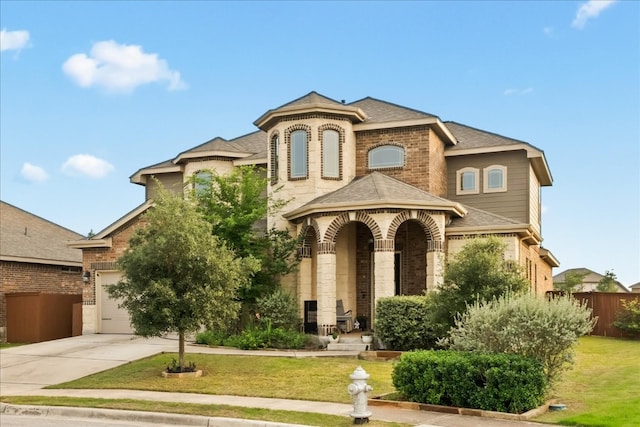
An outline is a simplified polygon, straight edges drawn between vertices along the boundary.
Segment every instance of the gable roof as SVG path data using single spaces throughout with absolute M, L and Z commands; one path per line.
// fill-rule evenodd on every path
M 436 118 L 437 116 L 424 112 L 381 100 L 371 97 L 366 97 L 346 105 L 355 106 L 361 109 L 366 113 L 367 117 L 364 123 L 379 123 L 399 121 L 429 118 Z
M 445 121 L 445 125 L 455 137 L 458 143 L 454 146 L 447 146 L 445 149 L 445 157 L 464 155 L 517 150 L 525 150 L 532 166 L 542 186 L 549 186 L 553 184 L 553 179 L 545 158 L 543 151 L 532 145 L 526 142 L 504 136 L 475 128 L 452 121 Z
M 448 211 L 457 216 L 465 215 L 466 211 L 459 203 L 436 196 L 401 181 L 378 172 L 373 172 L 367 175 L 355 179 L 345 186 L 330 193 L 320 196 L 301 206 L 283 215 L 286 219 L 293 220 L 315 212 L 334 211 L 346 211 L 360 209 L 374 209 L 382 207 L 401 207 L 407 209 L 427 209 Z
M 581 267 L 583 268 L 573 268 L 565 270 L 553 276 L 553 283 L 559 283 L 564 281 L 566 274 L 570 272 L 574 272 L 580 274 L 587 274 L 583 279 L 583 285 L 590 285 L 594 290 L 601 278 L 602 279 L 606 277 L 601 274 L 587 268 Z M 616 280 L 615 282 L 618 288 L 626 292 L 630 292 L 627 288 L 618 281 Z
M 10 261 L 82 267 L 82 253 L 67 246 L 68 241 L 80 239 L 82 235 L 2 201 L 0 201 L 0 259 L 4 261 Z

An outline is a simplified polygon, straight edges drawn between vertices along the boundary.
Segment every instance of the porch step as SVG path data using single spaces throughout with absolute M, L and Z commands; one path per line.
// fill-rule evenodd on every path
M 342 342 L 342 338 L 341 341 L 337 343 L 329 343 L 327 346 L 327 350 L 334 351 L 366 351 L 370 350 L 371 344 L 365 344 L 360 341 L 351 343 L 349 342 Z

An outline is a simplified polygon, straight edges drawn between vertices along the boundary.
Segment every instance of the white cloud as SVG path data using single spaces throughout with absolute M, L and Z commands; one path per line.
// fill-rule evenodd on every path
M 39 166 L 33 165 L 29 162 L 25 162 L 22 167 L 20 172 L 22 177 L 28 181 L 35 182 L 42 182 L 47 180 L 48 176 L 45 170 Z
M 187 85 L 181 78 L 179 72 L 169 69 L 167 62 L 156 54 L 144 53 L 141 46 L 120 44 L 112 40 L 96 42 L 92 47 L 89 55 L 82 53 L 74 54 L 66 60 L 62 67 L 64 72 L 81 87 L 89 87 L 98 86 L 112 91 L 130 93 L 139 85 L 157 82 L 168 82 L 168 90 L 186 89 Z
M 507 89 L 502 93 L 506 96 L 517 95 L 525 95 L 529 94 L 533 92 L 533 88 L 529 87 L 528 88 L 522 89 Z
M 599 16 L 601 12 L 613 4 L 617 0 L 590 0 L 586 2 L 581 4 L 572 23 L 572 27 L 580 29 L 584 28 L 588 20 Z
M 101 178 L 105 176 L 114 169 L 113 165 L 102 159 L 86 154 L 78 154 L 70 157 L 62 166 L 62 171 L 70 175 L 85 175 L 94 178 Z
M 0 30 L 0 51 L 11 50 L 20 50 L 28 45 L 29 38 L 29 32 L 24 30 L 14 31 L 8 31 L 5 29 Z

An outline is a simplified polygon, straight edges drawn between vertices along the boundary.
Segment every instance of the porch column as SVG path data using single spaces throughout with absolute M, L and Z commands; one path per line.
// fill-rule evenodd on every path
M 299 279 L 298 283 L 298 296 L 299 308 L 302 319 L 304 316 L 304 301 L 311 300 L 312 298 L 312 267 L 311 248 L 307 246 L 303 246 L 299 251 L 300 259 L 298 274 Z
M 317 316 L 318 330 L 318 334 L 323 336 L 329 334 L 336 326 L 336 264 L 335 243 L 331 242 L 323 242 L 318 245 L 317 258 L 317 291 L 318 311 Z
M 377 306 L 377 301 L 381 298 L 395 296 L 395 262 L 394 258 L 395 247 L 394 240 L 390 239 L 384 239 L 382 240 L 376 240 L 374 244 L 374 299 L 375 303 L 372 312 L 372 327 L 375 319 L 375 306 Z
M 438 241 L 429 241 L 426 256 L 427 273 L 426 276 L 426 287 L 427 291 L 432 291 L 438 289 L 443 282 L 444 253 L 442 249 L 442 242 Z

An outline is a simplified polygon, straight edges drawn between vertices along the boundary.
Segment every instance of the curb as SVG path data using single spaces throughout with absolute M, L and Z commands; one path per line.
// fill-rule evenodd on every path
M 88 418 L 100 420 L 112 420 L 188 426 L 217 427 L 310 427 L 306 425 L 278 423 L 266 421 L 191 415 L 183 415 L 167 413 L 148 412 L 125 410 L 67 407 L 20 405 L 7 404 L 0 402 L 0 414 L 13 415 L 27 415 L 32 416 L 55 417 Z

